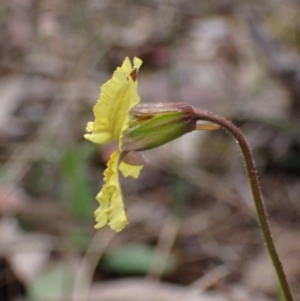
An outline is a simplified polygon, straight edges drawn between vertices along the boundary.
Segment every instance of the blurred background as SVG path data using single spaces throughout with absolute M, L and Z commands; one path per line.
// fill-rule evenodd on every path
M 92 301 L 179 300 L 208 301 L 281 300 L 278 283 L 266 251 L 257 223 L 252 199 L 245 174 L 243 161 L 235 141 L 224 130 L 190 133 L 167 145 L 143 153 L 149 159 L 139 179 L 122 179 L 122 188 L 130 223 L 120 234 L 113 233 L 108 227 L 95 231 L 93 212 L 97 206 L 95 196 L 103 184 L 102 174 L 114 145 L 98 146 L 83 139 L 86 123 L 93 120 L 92 108 L 98 98 L 99 86 L 109 79 L 114 69 L 121 64 L 125 56 L 141 58 L 144 62 L 139 74 L 139 91 L 143 102 L 186 102 L 198 108 L 210 110 L 231 120 L 242 129 L 253 151 L 275 241 L 296 300 L 300 300 L 300 31 L 300 3 L 295 0 L 232 1 L 228 0 L 198 1 L 194 0 L 1 0 L 0 9 L 0 301 L 57 301 L 61 300 Z

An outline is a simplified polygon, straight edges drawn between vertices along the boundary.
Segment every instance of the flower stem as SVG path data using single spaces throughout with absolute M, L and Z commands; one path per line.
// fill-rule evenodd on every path
M 257 213 L 258 219 L 261 229 L 263 236 L 265 242 L 270 256 L 280 283 L 281 288 L 286 301 L 294 301 L 281 263 L 273 241 L 268 222 L 265 208 L 259 186 L 259 183 L 253 158 L 249 147 L 243 135 L 239 129 L 231 122 L 224 118 L 207 111 L 195 110 L 198 120 L 203 120 L 212 122 L 218 124 L 227 130 L 237 141 L 242 151 L 246 166 L 247 173 L 250 183 L 252 193 L 254 200 Z

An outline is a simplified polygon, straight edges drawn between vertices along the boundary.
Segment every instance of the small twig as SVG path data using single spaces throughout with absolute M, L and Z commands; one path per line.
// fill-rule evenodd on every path
M 247 174 L 249 179 L 250 185 L 254 200 L 259 223 L 262 231 L 263 237 L 276 272 L 278 277 L 281 288 L 286 301 L 294 301 L 281 263 L 274 244 L 271 234 L 267 218 L 266 210 L 265 209 L 260 190 L 259 183 L 251 151 L 243 135 L 239 129 L 232 123 L 226 119 L 222 117 L 216 115 L 210 112 L 199 110 L 195 110 L 199 120 L 204 120 L 212 122 L 218 124 L 227 130 L 237 141 L 242 151 L 246 166 Z
M 108 232 L 106 236 L 103 235 L 103 232 L 97 231 L 90 245 L 86 251 L 77 271 L 75 281 L 74 287 L 72 292 L 72 296 L 70 298 L 71 301 L 86 301 L 89 299 L 88 296 L 93 277 L 97 264 L 102 256 L 105 250 L 112 240 L 115 237 L 116 233 L 112 231 Z
M 191 284 L 189 286 L 190 289 L 194 289 L 197 293 L 198 295 L 211 287 L 227 276 L 229 274 L 229 270 L 225 265 L 221 265 L 214 268 L 198 279 L 197 279 Z
M 179 233 L 180 225 L 179 221 L 175 217 L 169 216 L 164 223 L 159 236 L 156 250 L 148 273 L 148 277 L 154 279 L 158 280 L 162 277 L 167 265 L 167 260 L 171 252 L 173 246 Z M 166 259 L 164 263 L 161 262 L 162 256 Z

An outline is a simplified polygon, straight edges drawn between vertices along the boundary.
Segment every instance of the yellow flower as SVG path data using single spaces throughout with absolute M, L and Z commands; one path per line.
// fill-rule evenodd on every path
M 119 171 L 126 177 L 130 176 L 137 178 L 143 166 L 142 160 L 142 156 L 133 151 L 139 151 L 154 148 L 169 142 L 193 130 L 212 130 L 220 128 L 215 124 L 197 124 L 198 118 L 196 113 L 191 106 L 183 103 L 163 104 L 148 104 L 138 105 L 140 98 L 137 91 L 137 72 L 143 62 L 139 58 L 134 58 L 132 67 L 130 60 L 126 58 L 121 66 L 116 69 L 111 79 L 102 86 L 99 98 L 93 110 L 95 118 L 94 122 L 88 122 L 86 129 L 88 133 L 83 136 L 94 143 L 104 144 L 116 139 L 118 143 L 118 150 L 112 153 L 106 169 L 104 173 L 104 184 L 101 190 L 96 197 L 100 205 L 95 212 L 96 228 L 101 228 L 107 224 L 115 231 L 121 231 L 126 225 L 128 221 L 124 207 L 121 190 L 119 182 Z
M 140 102 L 140 98 L 137 91 L 137 82 L 136 78 L 137 72 L 142 63 L 140 59 L 134 57 L 133 68 L 130 61 L 127 57 L 121 66 L 116 69 L 111 79 L 102 86 L 99 98 L 93 110 L 95 118 L 94 122 L 88 122 L 86 129 L 88 133 L 83 136 L 94 143 L 104 144 L 109 142 L 114 139 L 118 142 L 118 150 L 112 153 L 106 169 L 104 173 L 104 184 L 101 190 L 96 197 L 100 205 L 95 212 L 96 223 L 95 228 L 100 228 L 108 224 L 115 231 L 119 232 L 125 227 L 128 222 L 123 203 L 118 173 L 119 169 L 125 177 L 130 176 L 137 178 L 143 165 L 133 165 L 122 161 L 123 156 L 122 149 L 122 141 L 123 133 L 129 126 L 130 117 L 129 110 Z

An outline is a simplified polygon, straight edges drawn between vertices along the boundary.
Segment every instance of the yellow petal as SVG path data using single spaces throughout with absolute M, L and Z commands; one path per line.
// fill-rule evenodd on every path
M 113 139 L 113 137 L 110 131 L 106 130 L 103 129 L 108 128 L 108 125 L 103 123 L 104 121 L 101 123 L 101 121 L 98 121 L 98 124 L 95 124 L 95 122 L 88 122 L 86 127 L 86 131 L 91 133 L 84 134 L 84 138 L 91 141 L 95 143 L 104 144 L 108 143 L 109 142 Z M 100 126 L 98 125 L 102 124 L 102 126 Z
M 124 177 L 126 177 L 130 176 L 134 178 L 138 178 L 139 175 L 141 170 L 143 167 L 143 165 L 134 165 L 126 163 L 123 161 L 122 160 L 119 166 L 119 169 Z
M 93 110 L 96 121 L 88 123 L 87 130 L 91 134 L 86 134 L 85 138 L 97 143 L 106 143 L 115 138 L 119 143 L 119 147 L 121 150 L 121 144 L 122 132 L 128 127 L 129 119 L 129 112 L 132 107 L 139 103 L 140 99 L 137 90 L 137 81 L 129 75 L 135 70 L 138 70 L 142 63 L 140 59 L 134 57 L 134 68 L 129 59 L 126 57 L 122 65 L 116 69 L 111 79 L 102 86 L 99 98 Z
M 101 144 L 105 144 L 111 141 L 112 139 L 111 133 L 106 131 L 102 131 L 98 133 L 97 132 L 90 134 L 86 134 L 85 133 L 84 138 L 92 142 Z
M 138 69 L 140 68 L 142 64 L 142 60 L 136 57 L 134 57 L 133 61 L 134 65 L 134 69 L 140 70 Z
M 122 195 L 119 183 L 118 174 L 118 167 L 120 154 L 119 151 L 115 151 L 111 156 L 107 164 L 107 168 L 104 173 L 104 179 L 105 183 L 98 195 L 97 194 L 96 198 L 100 205 L 95 212 L 95 216 L 96 222 L 95 228 L 99 229 L 107 224 L 115 231 L 118 232 L 124 228 L 128 222 L 122 199 Z
M 114 152 L 111 156 L 104 174 L 104 179 L 105 183 L 96 198 L 100 205 L 95 212 L 96 228 L 100 228 L 107 224 L 115 231 L 121 231 L 126 225 L 128 221 L 124 207 L 120 188 L 118 175 L 120 156 L 122 149 L 122 140 L 123 132 L 128 128 L 130 119 L 129 112 L 131 108 L 138 104 L 140 100 L 137 90 L 137 83 L 136 74 L 142 63 L 140 59 L 134 57 L 133 66 L 127 57 L 121 66 L 116 69 L 111 79 L 102 86 L 99 98 L 93 110 L 95 118 L 94 122 L 88 122 L 86 129 L 88 133 L 83 136 L 89 140 L 96 143 L 107 143 L 113 139 L 117 139 L 119 146 L 119 151 Z M 121 163 L 120 170 L 125 176 L 129 176 L 137 177 L 143 165 L 134 165 Z

